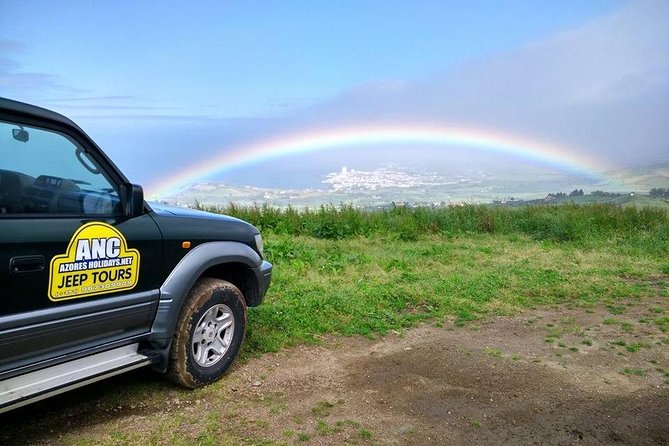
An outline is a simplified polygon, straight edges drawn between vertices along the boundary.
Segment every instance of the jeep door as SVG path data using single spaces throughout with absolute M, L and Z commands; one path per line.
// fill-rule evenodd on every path
M 5 112 L 0 114 L 0 379 L 137 340 L 148 332 L 157 307 L 162 265 L 162 248 L 160 232 L 149 214 L 131 217 L 124 215 L 121 197 L 124 180 L 90 141 L 62 123 L 30 117 L 21 117 Z

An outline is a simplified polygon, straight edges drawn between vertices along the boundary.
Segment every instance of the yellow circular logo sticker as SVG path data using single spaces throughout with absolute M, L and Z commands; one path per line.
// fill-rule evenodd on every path
M 71 239 L 65 254 L 55 256 L 51 261 L 50 266 L 49 299 L 53 301 L 58 301 L 115 292 L 132 289 L 137 285 L 139 271 L 140 255 L 136 249 L 128 249 L 124 236 L 114 227 L 105 223 L 97 222 L 91 222 L 80 227 L 75 233 Z

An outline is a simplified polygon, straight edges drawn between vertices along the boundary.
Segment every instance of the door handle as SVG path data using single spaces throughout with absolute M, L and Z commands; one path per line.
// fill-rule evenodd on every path
M 44 265 L 45 261 L 44 256 L 40 255 L 35 255 L 31 256 L 24 256 L 14 257 L 10 259 L 10 273 L 15 274 L 38 272 L 44 270 Z

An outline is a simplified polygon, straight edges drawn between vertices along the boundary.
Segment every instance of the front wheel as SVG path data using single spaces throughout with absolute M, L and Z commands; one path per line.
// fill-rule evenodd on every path
M 242 344 L 245 333 L 247 312 L 243 296 L 237 287 L 228 282 L 213 278 L 202 278 L 197 281 L 188 296 L 178 320 L 171 347 L 167 375 L 170 380 L 185 387 L 192 388 L 201 387 L 220 378 L 234 361 Z

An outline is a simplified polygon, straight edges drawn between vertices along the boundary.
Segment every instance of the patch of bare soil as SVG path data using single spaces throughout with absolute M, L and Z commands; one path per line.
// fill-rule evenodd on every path
M 494 317 L 458 329 L 448 322 L 442 327 L 425 326 L 373 340 L 358 338 L 332 338 L 319 347 L 302 347 L 250 360 L 235 367 L 227 379 L 202 394 L 178 393 L 176 399 L 169 385 L 160 385 L 158 400 L 142 408 L 129 407 L 126 400 L 119 410 L 104 407 L 112 389 L 93 390 L 93 400 L 85 404 L 86 415 L 78 422 L 67 416 L 67 411 L 78 413 L 82 404 L 73 399 L 55 399 L 56 414 L 49 411 L 49 402 L 40 403 L 35 412 L 28 407 L 0 418 L 3 427 L 0 443 L 7 445 L 15 442 L 49 444 L 95 438 L 110 440 L 111 433 L 150 431 L 170 417 L 201 419 L 214 413 L 213 422 L 222 424 L 228 442 L 246 444 L 270 443 L 319 445 L 342 444 L 434 445 L 517 444 L 557 445 L 572 444 L 626 444 L 644 445 L 669 444 L 669 336 L 661 322 L 661 302 L 633 302 L 618 308 L 541 310 L 527 312 L 514 317 Z M 202 432 L 195 429 L 182 435 L 202 440 Z

